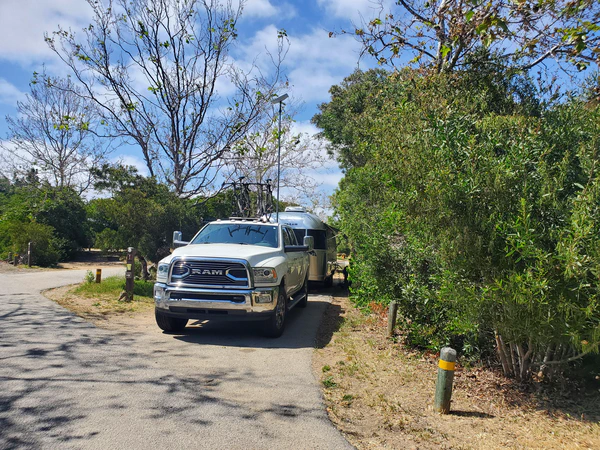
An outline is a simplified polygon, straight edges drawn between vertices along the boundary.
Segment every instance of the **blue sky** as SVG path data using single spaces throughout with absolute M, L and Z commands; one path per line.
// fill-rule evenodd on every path
M 298 131 L 313 133 L 317 131 L 310 123 L 310 119 L 317 111 L 317 105 L 329 99 L 328 91 L 331 85 L 338 83 L 358 66 L 360 45 L 350 36 L 329 37 L 329 31 L 351 28 L 352 21 L 358 23 L 362 16 L 367 19 L 377 14 L 377 4 L 371 0 L 306 0 L 302 1 L 248 0 L 245 5 L 243 16 L 239 24 L 239 38 L 238 47 L 233 54 L 235 59 L 247 63 L 266 55 L 265 48 L 271 48 L 276 43 L 277 29 L 286 29 L 291 44 L 283 67 L 291 85 L 289 94 L 303 104 L 297 119 L 296 127 Z M 39 71 L 44 64 L 48 73 L 63 76 L 68 73 L 44 42 L 44 32 L 52 32 L 60 26 L 77 31 L 91 22 L 90 8 L 85 0 L 0 0 L 0 139 L 6 139 L 7 129 L 4 116 L 15 114 L 16 102 L 24 96 L 33 71 Z M 319 175 L 325 192 L 331 193 L 342 175 L 332 161 L 327 170 Z M 115 150 L 112 159 L 122 158 L 124 162 L 142 167 L 141 160 L 132 149 L 123 148 Z M 360 66 L 364 68 L 372 61 L 361 61 Z

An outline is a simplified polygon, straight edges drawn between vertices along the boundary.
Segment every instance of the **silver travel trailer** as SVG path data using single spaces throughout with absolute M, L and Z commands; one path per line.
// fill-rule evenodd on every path
M 314 255 L 310 255 L 309 281 L 323 282 L 327 286 L 331 286 L 337 261 L 337 249 L 334 229 L 329 226 L 325 223 L 317 216 L 311 213 L 306 212 L 305 208 L 301 207 L 286 207 L 285 212 L 279 213 L 279 222 L 290 226 L 294 231 L 298 242 L 303 242 L 304 236 L 312 236 L 314 239 Z

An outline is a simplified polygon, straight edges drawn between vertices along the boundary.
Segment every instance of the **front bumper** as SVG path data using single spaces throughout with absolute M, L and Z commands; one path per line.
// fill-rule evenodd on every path
M 194 319 L 227 320 L 265 320 L 273 314 L 277 297 L 279 293 L 279 286 L 239 290 L 196 288 L 171 286 L 161 283 L 155 283 L 154 290 L 154 297 L 156 310 L 171 317 Z M 271 302 L 263 302 L 270 296 Z

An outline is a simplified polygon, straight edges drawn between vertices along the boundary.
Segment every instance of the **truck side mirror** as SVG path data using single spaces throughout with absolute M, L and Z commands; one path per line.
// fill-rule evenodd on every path
M 309 251 L 312 251 L 314 248 L 314 237 L 312 236 L 304 236 L 303 241 L 303 245 L 308 247 Z
M 174 231 L 173 234 L 173 249 L 184 246 L 189 244 L 189 242 L 183 241 L 182 238 L 182 232 L 180 231 Z

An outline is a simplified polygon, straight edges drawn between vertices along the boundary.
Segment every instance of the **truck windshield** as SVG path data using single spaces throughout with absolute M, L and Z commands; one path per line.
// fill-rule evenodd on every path
M 224 244 L 222 243 L 237 244 L 255 245 L 278 248 L 278 238 L 277 227 L 270 225 L 242 224 L 208 224 L 193 240 L 190 244 Z

